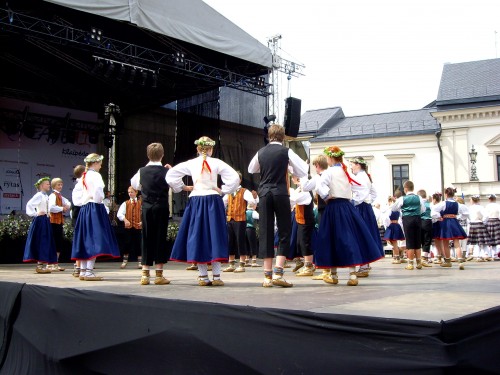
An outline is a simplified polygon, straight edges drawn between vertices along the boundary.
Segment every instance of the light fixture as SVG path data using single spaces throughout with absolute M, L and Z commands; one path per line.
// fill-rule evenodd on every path
M 152 76 L 152 88 L 156 88 L 157 86 L 157 81 L 158 77 L 156 73 L 153 73 Z
M 114 70 L 115 67 L 113 63 L 111 61 L 108 65 L 106 72 L 104 73 L 104 77 L 107 78 L 109 78 L 112 74 Z
M 272 114 L 273 115 L 269 115 L 264 117 L 264 121 L 266 125 L 270 122 L 274 122 L 276 119 L 276 115 Z
M 102 39 L 102 30 L 98 29 L 95 27 L 91 27 L 91 32 L 90 37 L 92 41 L 96 42 L 100 42 Z
M 136 73 L 137 73 L 135 68 L 130 71 L 130 75 L 128 81 L 128 83 L 133 84 L 135 79 Z
M 104 136 L 104 144 L 107 148 L 111 148 L 112 147 L 114 142 L 114 138 L 112 134 L 110 133 L 106 133 Z
M 174 59 L 174 64 L 179 67 L 184 67 L 185 61 L 185 56 L 183 52 L 176 52 Z
M 474 146 L 473 144 L 471 150 L 469 153 L 471 165 L 471 170 L 470 181 L 479 181 L 477 175 L 476 170 L 476 166 L 475 166 L 477 158 L 477 152 L 474 148 Z
M 122 64 L 118 72 L 117 76 L 117 80 L 120 81 L 122 80 L 126 70 L 126 67 Z
M 90 144 L 97 144 L 99 139 L 99 135 L 98 131 L 94 130 L 88 132 L 88 140 Z
M 145 86 L 147 79 L 147 75 L 148 75 L 147 71 L 141 71 L 142 76 L 141 85 L 141 86 Z

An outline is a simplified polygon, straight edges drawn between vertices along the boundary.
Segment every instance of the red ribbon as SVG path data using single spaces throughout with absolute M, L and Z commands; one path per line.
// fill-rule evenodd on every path
M 343 163 L 341 163 L 342 167 L 342 168 L 348 179 L 349 183 L 354 183 L 359 186 L 361 186 L 361 184 L 351 178 L 347 170 L 347 166 Z
M 211 169 L 207 161 L 205 160 L 203 160 L 201 173 L 203 173 L 204 169 L 205 169 L 210 173 L 211 173 Z
M 86 190 L 87 188 L 87 186 L 85 182 L 85 177 L 87 173 L 86 171 L 85 171 L 82 176 L 82 181 L 83 185 L 85 188 Z

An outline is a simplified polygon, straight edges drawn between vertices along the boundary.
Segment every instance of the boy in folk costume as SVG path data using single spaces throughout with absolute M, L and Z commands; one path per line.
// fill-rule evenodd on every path
M 213 149 L 215 142 L 208 137 L 204 136 L 194 142 L 198 153 L 197 157 L 177 165 L 168 171 L 167 181 L 175 192 L 186 191 L 191 191 L 178 233 L 173 246 L 171 260 L 183 262 L 197 263 L 199 275 L 198 286 L 223 286 L 224 282 L 220 279 L 221 263 L 227 261 L 229 255 L 227 225 L 222 194 L 231 194 L 237 190 L 240 182 L 240 177 L 236 171 L 226 163 L 219 159 L 212 157 Z M 184 176 L 191 176 L 193 180 L 193 186 L 185 186 L 183 180 Z M 208 263 L 212 263 L 212 281 L 208 276 Z M 217 179 L 220 174 L 223 184 L 220 189 L 217 185 Z
M 422 198 L 414 193 L 414 186 L 413 182 L 408 180 L 403 185 L 404 191 L 406 195 L 399 198 L 396 201 L 391 207 L 391 211 L 396 211 L 401 210 L 404 233 L 406 238 L 406 246 L 408 258 L 408 263 L 405 269 L 409 270 L 413 270 L 414 268 L 413 260 L 416 259 L 416 269 L 422 269 L 421 248 L 421 213 L 426 212 L 425 203 Z
M 167 237 L 169 214 L 169 205 L 168 200 L 169 190 L 169 186 L 166 180 L 166 176 L 168 169 L 172 167 L 168 163 L 163 167 L 162 162 L 164 151 L 162 144 L 158 143 L 153 143 L 147 146 L 147 156 L 149 160 L 148 164 L 144 167 L 139 169 L 137 173 L 131 178 L 131 187 L 136 190 L 141 190 L 142 196 L 141 216 L 142 234 L 142 273 L 140 285 L 150 285 L 150 268 L 155 264 L 155 285 L 166 285 L 171 282 L 163 276 L 163 272 L 164 264 L 168 262 L 170 255 L 169 247 L 167 245 Z
M 249 263 L 250 260 L 247 260 L 246 266 L 257 267 L 261 267 L 257 262 L 258 247 L 257 228 L 259 216 L 258 212 L 256 211 L 256 207 L 257 207 L 255 203 L 250 202 L 247 207 L 246 214 L 246 235 L 247 245 L 250 258 L 251 256 L 251 263 Z
M 129 186 L 128 191 L 129 199 L 121 204 L 117 213 L 117 218 L 124 223 L 125 231 L 125 247 L 122 264 L 119 268 L 123 269 L 127 266 L 130 252 L 138 258 L 138 268 L 142 269 L 141 261 L 142 261 L 141 251 L 142 227 L 141 211 L 142 203 L 141 199 L 137 199 L 137 191 L 131 186 Z
M 423 259 L 422 262 L 422 267 L 432 267 L 430 260 L 430 250 L 432 242 L 432 235 L 433 231 L 432 226 L 431 207 L 430 203 L 427 198 L 426 190 L 421 189 L 416 193 L 424 200 L 425 208 L 426 208 L 425 212 L 421 213 L 421 232 L 422 254 Z
M 99 257 L 103 257 L 120 258 L 120 253 L 114 231 L 111 226 L 107 212 L 103 203 L 104 195 L 104 182 L 99 172 L 102 166 L 102 161 L 104 157 L 95 153 L 91 153 L 84 159 L 86 166 L 86 170 L 78 184 L 78 190 L 82 192 L 80 196 L 73 196 L 74 203 L 81 206 L 74 232 L 72 248 L 71 260 L 80 260 L 80 272 L 79 279 L 85 281 L 100 281 L 104 278 L 95 275 L 94 270 L 95 261 Z
M 49 197 L 49 216 L 56 246 L 58 260 L 63 246 L 63 230 L 64 218 L 63 214 L 69 211 L 71 207 L 69 200 L 62 196 L 61 192 L 63 187 L 63 181 L 59 178 L 54 178 L 51 182 L 51 186 L 53 190 Z M 51 271 L 64 271 L 65 269 L 60 267 L 58 263 L 52 265 Z
M 291 251 L 304 258 L 303 269 L 297 269 L 296 276 L 313 276 L 315 268 L 313 265 L 313 254 L 312 237 L 315 224 L 313 195 L 311 191 L 303 191 L 303 184 L 302 180 L 294 176 L 292 180 L 299 187 L 290 196 L 291 204 L 295 204 L 295 219 L 297 223 L 297 231 L 296 250 L 291 249 Z M 304 179 L 306 183 L 308 181 Z
M 248 173 L 260 173 L 261 177 L 258 190 L 259 202 L 259 257 L 264 259 L 264 277 L 263 287 L 281 286 L 292 288 L 293 284 L 286 281 L 283 276 L 286 257 L 290 249 L 291 224 L 289 193 L 288 166 L 292 166 L 294 175 L 300 178 L 307 177 L 308 165 L 296 153 L 282 145 L 285 137 L 285 130 L 283 126 L 274 123 L 268 129 L 269 144 L 259 150 L 249 163 Z M 276 265 L 273 270 L 272 263 L 274 255 L 274 225 L 275 215 L 277 224 L 279 240 L 276 259 Z
M 37 266 L 34 272 L 42 274 L 51 273 L 51 270 L 47 268 L 47 265 L 57 263 L 57 255 L 50 220 L 48 216 L 48 203 L 49 199 L 47 194 L 50 190 L 50 177 L 42 177 L 34 184 L 38 191 L 26 204 L 26 213 L 30 216 L 34 218 L 30 225 L 24 251 L 23 262 L 37 262 Z
M 241 187 L 240 185 L 234 193 L 224 195 L 223 200 L 226 209 L 228 233 L 229 257 L 229 265 L 222 272 L 233 272 L 238 273 L 245 272 L 245 265 L 248 252 L 246 241 L 246 208 L 249 203 L 257 204 L 258 200 L 257 193 Z M 235 269 L 235 258 L 237 254 L 239 257 L 239 266 Z M 240 172 L 237 172 L 239 176 L 241 184 L 242 176 Z

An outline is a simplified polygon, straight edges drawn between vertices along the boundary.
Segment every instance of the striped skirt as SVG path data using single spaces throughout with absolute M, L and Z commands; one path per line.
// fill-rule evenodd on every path
M 500 245 L 500 219 L 496 218 L 491 218 L 487 220 L 486 226 L 487 230 L 490 237 L 491 242 L 490 245 L 495 246 Z
M 491 241 L 489 234 L 486 227 L 483 222 L 470 222 L 469 234 L 467 240 L 467 245 L 490 245 Z

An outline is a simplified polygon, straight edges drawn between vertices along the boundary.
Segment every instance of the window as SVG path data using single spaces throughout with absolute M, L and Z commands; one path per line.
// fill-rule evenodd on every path
M 403 185 L 405 181 L 409 180 L 409 165 L 407 164 L 393 164 L 392 167 L 393 192 L 394 195 L 397 190 L 400 190 L 403 194 Z
M 496 165 L 497 177 L 497 181 L 500 181 L 500 155 L 496 155 Z

